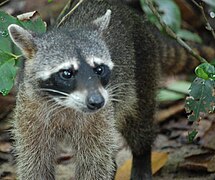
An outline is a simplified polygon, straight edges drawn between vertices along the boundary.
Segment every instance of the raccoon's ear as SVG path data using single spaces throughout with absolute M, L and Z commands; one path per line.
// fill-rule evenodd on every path
M 93 21 L 93 23 L 96 27 L 98 32 L 101 33 L 106 29 L 108 28 L 110 22 L 111 16 L 111 11 L 109 8 L 104 15 L 100 17 Z
M 35 54 L 37 50 L 36 44 L 34 43 L 34 39 L 31 33 L 28 31 L 17 25 L 13 24 L 12 24 L 8 27 L 8 31 L 10 36 L 12 40 L 21 50 L 26 58 L 30 59 L 30 58 L 34 57 Z

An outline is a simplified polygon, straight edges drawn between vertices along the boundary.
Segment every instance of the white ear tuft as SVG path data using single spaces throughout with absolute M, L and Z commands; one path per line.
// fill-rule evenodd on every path
M 110 22 L 111 16 L 111 11 L 109 8 L 104 15 L 100 17 L 93 21 L 93 25 L 94 23 L 97 27 L 99 32 L 101 32 L 108 28 Z
M 15 24 L 11 24 L 10 26 L 9 24 L 8 31 L 10 36 L 12 40 L 22 51 L 26 58 L 32 58 L 35 54 L 37 49 L 33 39 L 34 39 L 31 33 L 30 32 Z

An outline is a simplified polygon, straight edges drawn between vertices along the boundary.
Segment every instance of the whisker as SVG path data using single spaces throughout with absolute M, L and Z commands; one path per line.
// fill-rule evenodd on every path
M 109 83 L 107 87 L 107 88 L 111 86 L 112 87 L 119 87 L 127 85 L 130 85 L 131 83 L 120 83 L 112 84 L 114 83 Z M 134 83 L 132 83 L 132 84 L 133 84 Z
M 67 93 L 65 93 L 57 90 L 45 88 L 41 88 L 37 90 L 40 90 L 50 92 L 52 92 L 63 95 L 68 97 L 70 95 Z
M 113 102 L 125 102 L 123 100 L 112 98 L 108 99 Z

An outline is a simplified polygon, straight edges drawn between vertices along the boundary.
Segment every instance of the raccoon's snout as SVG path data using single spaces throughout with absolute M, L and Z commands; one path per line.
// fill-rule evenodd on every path
M 93 110 L 97 110 L 103 107 L 105 103 L 105 100 L 103 96 L 99 93 L 93 93 L 87 96 L 86 102 L 88 109 Z

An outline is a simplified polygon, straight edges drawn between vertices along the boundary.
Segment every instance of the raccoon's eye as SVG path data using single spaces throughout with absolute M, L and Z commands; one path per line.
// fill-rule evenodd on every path
M 62 79 L 66 79 L 67 80 L 73 77 L 74 75 L 74 71 L 71 69 L 64 69 L 60 71 L 59 70 L 59 75 Z
M 105 73 L 105 66 L 104 65 L 101 65 L 97 66 L 95 69 L 94 67 L 94 72 L 100 76 L 103 76 Z
M 111 72 L 108 66 L 106 65 L 98 65 L 95 69 L 94 67 L 94 72 L 98 75 L 100 80 L 101 80 L 101 84 L 104 86 L 106 86 L 108 83 L 110 78 Z

